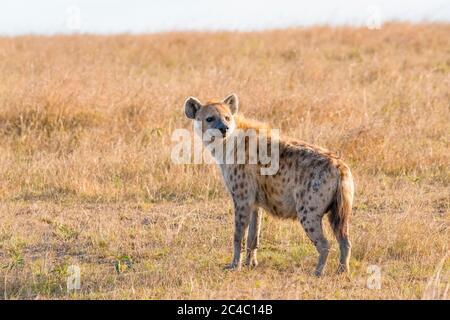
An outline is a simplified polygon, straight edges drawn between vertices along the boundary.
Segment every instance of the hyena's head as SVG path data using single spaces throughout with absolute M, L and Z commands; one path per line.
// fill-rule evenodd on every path
M 232 133 L 236 127 L 234 116 L 238 109 L 239 102 L 236 94 L 230 94 L 220 102 L 214 102 L 203 104 L 196 98 L 192 97 L 187 98 L 184 105 L 185 113 L 188 118 L 195 121 L 195 132 L 205 138 L 212 137 L 212 140 L 217 139 L 224 139 L 232 134 Z

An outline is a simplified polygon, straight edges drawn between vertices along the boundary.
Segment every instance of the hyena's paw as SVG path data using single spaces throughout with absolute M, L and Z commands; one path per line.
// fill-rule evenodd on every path
M 224 270 L 234 270 L 238 271 L 241 270 L 241 264 L 232 262 L 233 263 L 228 264 L 223 267 Z
M 245 263 L 245 267 L 246 266 L 250 268 L 256 268 L 258 265 L 258 261 L 255 259 L 248 260 L 248 258 Z
M 317 270 L 311 273 L 311 274 L 316 277 L 319 278 L 321 278 L 323 275 L 323 271 L 317 271 Z
M 323 277 L 324 273 L 324 270 L 316 270 L 312 272 L 311 271 L 311 275 L 315 276 L 315 277 L 319 278 Z
M 347 274 L 348 276 L 349 272 L 349 267 L 343 264 L 339 264 L 339 265 L 336 271 L 337 274 Z

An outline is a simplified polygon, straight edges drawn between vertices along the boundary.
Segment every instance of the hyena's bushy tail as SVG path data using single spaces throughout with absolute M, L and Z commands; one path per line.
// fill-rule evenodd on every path
M 340 162 L 337 167 L 340 175 L 338 181 L 336 196 L 330 208 L 329 220 L 332 228 L 335 234 L 338 239 L 348 239 L 349 218 L 350 218 L 352 211 L 352 207 L 354 191 L 353 178 L 350 170 L 348 166 L 342 162 Z

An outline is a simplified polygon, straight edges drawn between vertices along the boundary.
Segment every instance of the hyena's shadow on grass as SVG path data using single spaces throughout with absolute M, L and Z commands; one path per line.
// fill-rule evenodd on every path
M 273 221 L 268 221 L 264 218 L 269 218 L 265 212 L 262 220 L 261 231 L 261 242 L 258 248 L 258 259 L 256 265 L 243 262 L 238 270 L 246 272 L 269 272 L 290 273 L 294 272 L 301 275 L 310 276 L 315 275 L 311 270 L 315 267 L 316 259 L 316 250 L 314 246 L 308 242 L 306 236 L 301 235 L 302 229 L 296 230 L 297 226 L 295 223 L 289 230 L 284 229 L 275 232 L 282 232 L 273 239 L 265 239 L 264 234 L 273 234 L 275 230 L 270 230 L 270 225 L 277 222 Z M 237 269 L 230 269 L 225 257 L 220 263 L 220 268 L 226 271 L 234 272 Z M 247 244 L 245 240 L 241 253 L 244 257 L 252 254 L 246 250 Z M 329 252 L 334 256 L 336 253 Z M 335 272 L 330 272 L 331 276 Z M 292 238 L 298 238 L 293 241 Z
M 266 247 L 262 246 L 259 252 L 259 259 L 258 266 L 254 267 L 249 267 L 250 269 L 259 270 L 269 269 L 282 272 L 297 271 L 310 275 L 311 274 L 311 270 L 315 265 L 315 253 L 314 248 L 290 248 L 272 247 L 274 246 Z

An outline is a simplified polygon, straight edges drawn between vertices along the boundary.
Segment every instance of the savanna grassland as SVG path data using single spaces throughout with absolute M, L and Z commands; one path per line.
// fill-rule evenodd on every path
M 447 298 L 450 258 L 450 24 L 386 24 L 379 30 L 321 27 L 249 33 L 171 33 L 147 35 L 87 36 L 25 36 L 0 39 L 0 296 L 4 299 L 137 299 L 176 298 L 387 299 Z M 324 278 L 310 276 L 318 256 L 298 223 L 264 216 L 258 268 L 234 272 L 221 269 L 231 259 L 233 220 L 231 203 L 214 165 L 178 165 L 171 162 L 171 134 L 175 128 L 191 128 L 192 123 L 184 117 L 182 106 L 186 96 L 193 95 L 205 100 L 222 98 L 231 91 L 239 94 L 242 114 L 266 121 L 286 134 L 338 151 L 354 172 L 356 191 L 351 230 L 353 249 L 350 277 L 336 275 L 338 247 L 326 222 L 327 235 L 333 245 Z M 81 289 L 67 294 L 66 281 L 70 264 L 81 268 Z M 381 289 L 369 289 L 371 264 L 381 268 Z

